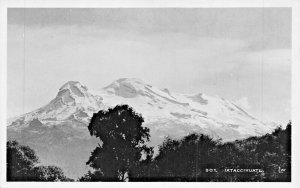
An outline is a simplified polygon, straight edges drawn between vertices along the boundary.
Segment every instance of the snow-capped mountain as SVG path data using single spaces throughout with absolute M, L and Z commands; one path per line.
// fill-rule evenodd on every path
M 93 113 L 100 109 L 102 104 L 102 98 L 99 96 L 95 96 L 90 93 L 86 87 L 82 85 L 78 82 L 73 81 L 69 81 L 62 86 L 59 90 L 56 97 L 52 100 L 46 105 L 32 112 L 28 113 L 8 121 L 14 126 L 24 126 L 28 125 L 28 122 L 36 118 L 46 123 L 53 123 L 67 120 L 71 118 L 75 119 L 78 118 L 83 121 L 87 123 L 88 121 L 88 117 L 91 117 Z
M 167 89 L 160 89 L 146 83 L 138 79 L 133 79 L 123 78 L 115 81 L 108 86 L 96 91 L 90 90 L 78 82 L 70 81 L 64 84 L 59 90 L 56 97 L 46 105 L 34 111 L 9 120 L 8 123 L 8 139 L 15 139 L 24 144 L 30 145 L 34 149 L 35 149 L 43 162 L 55 164 L 62 167 L 66 172 L 66 174 L 72 177 L 80 176 L 87 171 L 84 165 L 88 158 L 91 152 L 96 146 L 97 140 L 90 137 L 87 127 L 90 119 L 94 113 L 102 109 L 113 107 L 118 104 L 127 104 L 144 117 L 145 121 L 144 125 L 150 128 L 151 141 L 150 145 L 156 146 L 161 143 L 166 136 L 177 138 L 182 137 L 192 132 L 204 133 L 216 138 L 220 138 L 224 141 L 231 141 L 237 139 L 266 134 L 274 129 L 274 125 L 264 123 L 258 120 L 233 103 L 225 99 L 206 95 L 201 93 L 189 95 L 176 93 L 172 92 Z

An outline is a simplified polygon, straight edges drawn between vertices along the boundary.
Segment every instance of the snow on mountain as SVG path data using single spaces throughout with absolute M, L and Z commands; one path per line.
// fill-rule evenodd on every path
M 88 88 L 84 86 L 77 82 L 73 81 L 69 81 L 62 86 L 59 90 L 55 98 L 46 105 L 32 112 L 27 113 L 16 118 L 13 118 L 13 120 L 9 120 L 11 126 L 26 126 L 31 120 L 36 118 L 45 123 L 54 123 L 68 120 L 69 119 L 77 119 L 87 124 L 89 119 L 93 114 L 93 113 L 100 109 L 102 104 L 102 98 L 99 96 L 95 96 L 88 92 Z
M 252 136 L 262 135 L 272 131 L 275 126 L 261 122 L 233 103 L 223 98 L 211 96 L 202 93 L 189 95 L 171 92 L 167 89 L 159 89 L 138 79 L 132 78 L 124 78 L 115 81 L 109 85 L 97 91 L 90 90 L 78 82 L 70 81 L 64 84 L 59 90 L 56 97 L 44 106 L 34 111 L 9 120 L 8 123 L 8 139 L 15 139 L 36 149 L 42 160 L 43 161 L 56 164 L 62 167 L 70 177 L 78 177 L 87 171 L 84 165 L 87 160 L 90 153 L 96 145 L 98 141 L 90 137 L 87 127 L 89 121 L 93 114 L 102 109 L 113 107 L 118 104 L 127 104 L 144 117 L 145 121 L 144 125 L 150 128 L 151 141 L 150 145 L 156 146 L 161 143 L 166 136 L 177 138 L 182 137 L 190 133 L 195 132 L 207 134 L 215 138 L 220 138 L 224 141 L 231 141 Z M 66 156 L 77 159 L 68 161 Z
M 103 97 L 103 103 L 105 107 L 114 106 L 118 104 L 128 104 L 144 116 L 145 122 L 149 127 L 159 131 L 159 127 L 163 126 L 171 134 L 174 128 L 174 123 L 183 125 L 180 127 L 176 127 L 176 129 L 187 129 L 184 133 L 195 131 L 202 132 L 217 137 L 221 138 L 225 141 L 229 141 L 254 135 L 261 135 L 271 131 L 272 129 L 270 126 L 256 119 L 235 104 L 223 98 L 209 96 L 201 93 L 192 95 L 173 93 L 166 89 L 161 90 L 142 81 L 137 79 L 120 79 L 99 91 L 90 91 L 96 95 Z M 172 136 L 184 136 L 180 134 Z M 175 132 L 181 131 L 180 130 L 176 130 Z

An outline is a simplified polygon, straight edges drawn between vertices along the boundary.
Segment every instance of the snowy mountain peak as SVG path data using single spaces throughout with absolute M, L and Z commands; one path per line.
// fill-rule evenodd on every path
M 76 96 L 83 97 L 86 92 L 88 91 L 87 87 L 80 84 L 80 82 L 76 81 L 68 81 L 68 82 L 61 86 L 59 90 L 59 92 L 69 90 L 69 92 L 70 92 L 76 95 Z
M 124 97 L 127 98 L 131 98 L 135 97 L 140 94 L 144 94 L 144 92 L 148 87 L 148 89 L 152 87 L 152 86 L 139 79 L 135 78 L 123 78 L 115 81 L 103 89 L 110 93 L 112 93 L 118 96 Z
M 77 81 L 68 81 L 68 82 L 61 86 L 57 95 L 55 99 L 60 103 L 62 103 L 68 105 L 74 105 L 74 104 L 83 102 L 85 98 L 89 98 L 90 96 L 90 95 L 86 86 L 84 86 Z
M 92 94 L 88 91 L 87 87 L 81 84 L 77 81 L 69 81 L 61 86 L 55 98 L 46 105 L 30 113 L 23 115 L 26 122 L 33 120 L 34 118 L 38 118 L 42 122 L 49 122 L 67 120 L 74 120 L 74 119 L 85 122 L 88 122 L 89 117 L 97 110 L 101 108 L 102 102 L 102 96 L 96 96 Z

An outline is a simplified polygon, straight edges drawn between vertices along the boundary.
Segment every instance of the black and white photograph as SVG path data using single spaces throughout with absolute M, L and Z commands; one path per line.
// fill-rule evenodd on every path
M 281 182 L 292 183 L 292 177 L 298 176 L 292 169 L 296 159 L 293 155 L 296 138 L 292 137 L 297 125 L 293 117 L 293 82 L 292 75 L 294 67 L 293 60 L 293 7 L 286 6 L 224 7 L 150 7 L 71 7 L 24 7 L 6 7 L 6 61 L 0 63 L 5 65 L 5 114 L 1 131 L 5 129 L 5 140 L 1 139 L 5 152 L 5 182 L 68 182 L 77 183 L 100 182 Z

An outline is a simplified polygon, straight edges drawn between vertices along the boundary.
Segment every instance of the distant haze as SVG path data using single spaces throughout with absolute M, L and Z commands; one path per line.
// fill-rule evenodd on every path
M 179 93 L 206 93 L 210 95 L 216 95 L 231 100 L 256 117 L 264 121 L 271 121 L 286 124 L 290 119 L 291 71 L 291 8 L 193 8 L 175 9 L 171 8 L 149 9 L 103 9 L 33 9 L 9 8 L 8 16 L 8 116 L 11 117 L 22 114 L 43 106 L 53 99 L 62 85 L 69 80 L 77 80 L 90 89 L 96 90 L 106 86 L 116 79 L 127 77 L 139 78 L 150 84 Z

